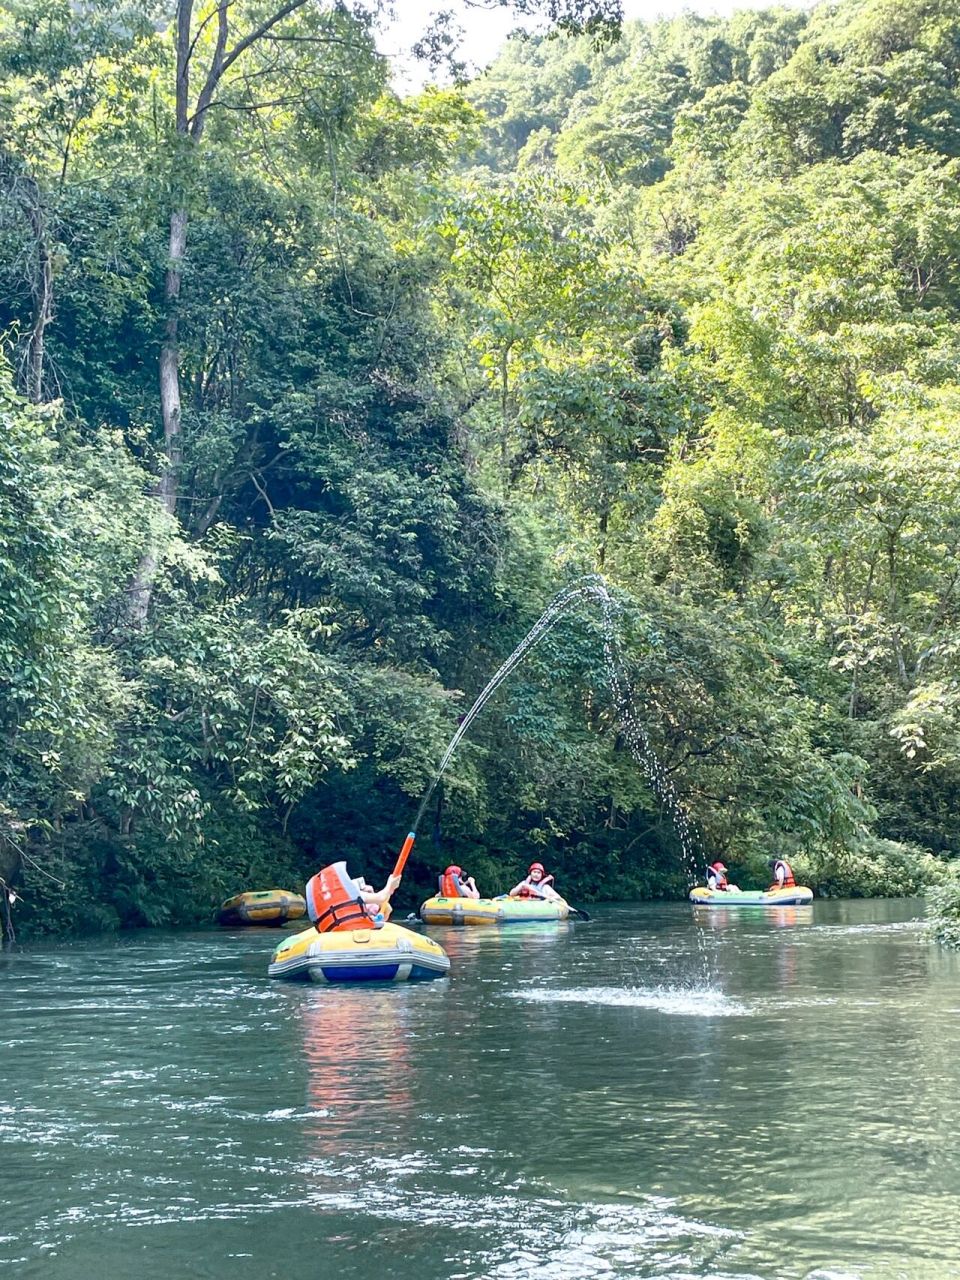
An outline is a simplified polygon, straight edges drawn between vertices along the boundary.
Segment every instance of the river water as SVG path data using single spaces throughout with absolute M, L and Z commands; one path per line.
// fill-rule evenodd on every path
M 718 1280 L 936 1280 L 960 1276 L 960 1136 L 960 959 L 921 941 L 918 902 L 827 902 L 774 914 L 705 914 L 679 904 L 596 908 L 591 924 L 432 931 L 452 956 L 451 978 L 429 984 L 352 990 L 271 982 L 264 974 L 276 931 L 149 934 L 16 951 L 0 956 L 0 1273 L 46 1280 L 251 1280 L 374 1276 L 434 1280 L 714 1277 Z

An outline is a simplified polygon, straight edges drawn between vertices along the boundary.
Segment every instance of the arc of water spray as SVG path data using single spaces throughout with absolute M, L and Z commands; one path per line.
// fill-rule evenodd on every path
M 500 685 L 551 630 L 574 604 L 585 599 L 594 599 L 601 604 L 604 633 L 603 647 L 608 679 L 620 728 L 634 756 L 643 766 L 654 793 L 671 815 L 685 854 L 689 856 L 691 851 L 691 831 L 689 819 L 653 750 L 648 735 L 633 711 L 614 619 L 621 608 L 609 591 L 601 574 L 591 574 L 582 578 L 557 594 L 538 620 L 481 691 L 448 744 L 437 770 L 422 799 L 410 831 L 404 842 L 393 871 L 394 876 L 401 875 L 414 843 L 418 828 L 435 789 L 464 737 L 477 716 Z

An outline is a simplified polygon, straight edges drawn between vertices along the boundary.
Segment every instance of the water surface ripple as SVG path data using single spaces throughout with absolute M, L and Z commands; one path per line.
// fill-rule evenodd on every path
M 56 1280 L 254 1280 L 387 1274 L 400 1280 L 712 1278 L 716 1280 L 944 1280 L 960 1276 L 960 1244 L 951 1228 L 960 1207 L 960 1143 L 954 1118 L 960 1087 L 960 961 L 920 940 L 918 903 L 819 903 L 770 915 L 698 914 L 680 905 L 597 908 L 592 924 L 432 931 L 452 955 L 452 978 L 421 986 L 344 990 L 270 983 L 264 974 L 273 931 L 154 934 L 21 950 L 0 956 L 0 1038 L 5 1086 L 0 1101 L 0 1274 Z

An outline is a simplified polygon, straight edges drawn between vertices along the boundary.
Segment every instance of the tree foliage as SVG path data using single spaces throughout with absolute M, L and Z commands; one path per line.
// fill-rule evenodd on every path
M 227 892 L 307 875 L 319 861 L 345 855 L 370 877 L 386 868 L 460 715 L 562 584 L 600 569 L 615 593 L 632 702 L 706 853 L 720 854 L 743 883 L 762 883 L 768 855 L 783 852 L 824 892 L 918 892 L 957 850 L 952 821 L 960 795 L 960 388 L 956 332 L 960 302 L 960 20 L 940 0 L 845 0 L 837 5 L 627 24 L 615 41 L 616 3 L 514 3 L 549 20 L 560 37 L 510 41 L 495 64 L 468 86 L 397 98 L 373 40 L 379 5 L 0 2 L 0 322 L 7 359 L 0 370 L 0 876 L 23 890 L 22 923 L 39 928 L 69 916 L 96 926 L 201 919 Z M 445 779 L 407 875 L 421 889 L 452 856 L 502 890 L 536 851 L 580 898 L 680 893 L 694 871 L 614 715 L 599 619 L 582 610 L 561 623 L 484 712 Z

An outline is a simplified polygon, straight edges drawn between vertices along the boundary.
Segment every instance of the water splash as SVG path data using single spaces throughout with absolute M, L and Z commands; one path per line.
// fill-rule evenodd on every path
M 603 654 L 607 677 L 619 730 L 633 757 L 641 764 L 655 796 L 670 817 L 680 844 L 685 867 L 693 879 L 696 875 L 696 848 L 699 842 L 688 815 L 652 746 L 650 739 L 634 708 L 616 624 L 621 607 L 599 574 L 589 574 L 558 593 L 537 621 L 481 691 L 447 746 L 436 773 L 421 802 L 411 829 L 416 832 L 436 787 L 473 722 L 502 683 L 524 660 L 532 650 L 574 606 L 587 601 L 600 605 L 603 630 Z
M 752 1012 L 747 1006 L 715 988 L 706 986 L 676 987 L 606 987 L 555 989 L 538 987 L 511 993 L 513 998 L 535 1003 L 553 1004 L 557 1003 L 649 1009 L 672 1015 L 703 1017 L 746 1017 Z

